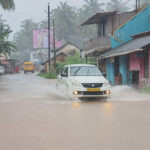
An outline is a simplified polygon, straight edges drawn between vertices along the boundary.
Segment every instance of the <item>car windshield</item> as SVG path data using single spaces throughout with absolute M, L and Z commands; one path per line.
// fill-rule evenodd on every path
M 72 66 L 70 69 L 70 76 L 102 76 L 101 72 L 99 70 L 96 66 Z

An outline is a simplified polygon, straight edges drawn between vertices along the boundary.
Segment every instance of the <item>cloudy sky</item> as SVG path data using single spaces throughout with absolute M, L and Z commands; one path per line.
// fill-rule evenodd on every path
M 65 2 L 65 1 L 69 4 L 75 6 L 79 8 L 80 6 L 81 8 L 84 3 L 84 0 L 14 0 L 15 2 L 16 7 L 15 11 L 9 11 L 11 12 L 3 11 L 0 7 L 0 13 L 7 22 L 7 24 L 9 24 L 14 32 L 19 31 L 20 27 L 20 24 L 23 20 L 31 18 L 34 22 L 38 22 L 46 18 L 47 17 L 44 11 L 47 7 L 48 2 L 50 2 L 51 8 L 53 9 L 57 7 L 59 5 L 60 1 Z M 103 1 L 107 2 L 110 0 L 104 0 Z M 134 0 L 130 0 L 132 4 Z M 122 0 L 123 2 L 128 0 Z M 101 1 L 102 3 L 102 0 Z

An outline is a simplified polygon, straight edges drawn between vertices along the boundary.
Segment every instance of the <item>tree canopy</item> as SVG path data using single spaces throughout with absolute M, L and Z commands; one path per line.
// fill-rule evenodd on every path
M 5 24 L 5 22 L 2 18 L 1 16 L 0 18 L 0 53 L 6 53 L 10 54 L 11 51 L 15 51 L 16 50 L 16 46 L 15 46 L 14 42 L 8 40 L 8 38 L 11 32 L 12 32 L 9 26 L 10 25 Z
M 109 0 L 111 1 L 107 3 L 107 7 L 105 8 L 109 11 L 119 10 L 117 11 L 121 12 L 124 12 L 129 10 L 129 9 L 126 5 L 122 5 L 122 4 L 121 0 Z
M 15 9 L 15 5 L 14 0 L 0 0 L 0 4 L 4 10 L 14 10 Z
M 34 50 L 33 49 L 33 30 L 37 29 L 38 27 L 39 26 L 30 19 L 28 19 L 23 21 L 22 20 L 21 26 L 21 30 L 14 35 L 14 40 L 16 43 L 16 45 L 18 49 L 20 52 L 20 56 L 17 57 L 21 57 L 22 60 L 27 61 L 30 59 L 30 51 Z

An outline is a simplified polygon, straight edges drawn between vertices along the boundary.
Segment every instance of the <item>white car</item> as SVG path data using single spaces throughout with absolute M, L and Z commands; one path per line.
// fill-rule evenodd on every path
M 98 97 L 109 97 L 111 93 L 110 92 L 111 87 L 109 81 L 103 77 L 102 73 L 100 71 L 97 67 L 93 65 L 81 64 L 78 64 L 74 65 L 69 65 L 65 66 L 63 70 L 58 76 L 57 81 L 57 85 L 61 92 L 67 91 L 68 95 L 70 95 L 74 97 L 83 98 L 88 98 L 93 97 L 91 98 Z
M 2 66 L 0 66 L 0 75 L 4 74 L 4 67 Z

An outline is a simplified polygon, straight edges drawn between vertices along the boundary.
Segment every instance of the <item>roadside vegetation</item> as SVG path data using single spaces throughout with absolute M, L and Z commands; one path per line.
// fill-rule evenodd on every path
M 39 77 L 43 77 L 47 79 L 56 79 L 57 78 L 57 74 L 52 72 L 48 72 L 50 73 L 39 73 L 38 75 Z
M 139 90 L 141 93 L 150 94 L 150 87 L 144 87 Z
M 7 54 L 9 55 L 13 52 L 15 52 L 17 48 L 14 42 L 9 40 L 8 39 L 10 35 L 12 32 L 12 30 L 11 30 L 9 25 L 7 24 L 6 24 L 5 20 L 2 19 L 2 16 L 0 16 L 0 54 L 3 54 L 7 56 Z
M 87 64 L 85 63 L 90 64 L 96 65 L 96 61 L 91 59 L 92 58 L 87 58 L 87 61 L 86 58 L 81 58 L 81 57 L 79 53 L 75 53 L 75 55 L 73 56 L 68 56 L 66 57 L 66 61 L 64 62 L 56 62 L 56 67 L 55 65 L 56 69 L 56 73 L 59 74 L 62 70 L 62 69 L 65 65 L 78 64 Z

